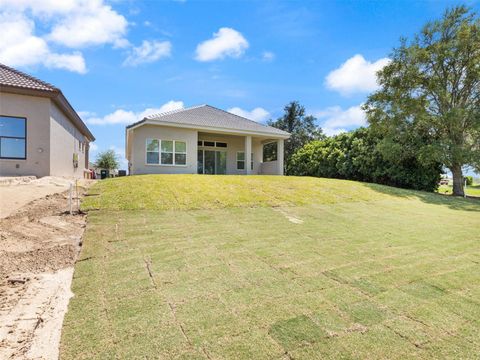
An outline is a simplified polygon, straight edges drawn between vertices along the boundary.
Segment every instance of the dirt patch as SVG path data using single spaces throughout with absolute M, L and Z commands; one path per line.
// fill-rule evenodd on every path
M 70 214 L 66 211 L 68 204 L 67 192 L 50 195 L 34 200 L 10 216 L 0 220 L 0 359 L 57 359 L 63 317 L 67 309 L 68 302 L 71 296 L 70 287 L 74 264 L 78 254 L 85 225 L 85 214 Z M 14 185 L 14 187 L 22 187 L 28 185 Z

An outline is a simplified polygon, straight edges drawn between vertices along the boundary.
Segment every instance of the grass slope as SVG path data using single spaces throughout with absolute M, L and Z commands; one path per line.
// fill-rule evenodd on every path
M 65 359 L 116 358 L 217 359 L 424 358 L 474 358 L 480 351 L 480 202 L 359 183 L 325 179 L 278 177 L 141 176 L 99 182 L 90 192 L 97 194 L 85 200 L 84 209 L 100 208 L 90 212 L 80 261 L 76 265 L 72 299 L 65 319 L 61 345 L 61 357 Z

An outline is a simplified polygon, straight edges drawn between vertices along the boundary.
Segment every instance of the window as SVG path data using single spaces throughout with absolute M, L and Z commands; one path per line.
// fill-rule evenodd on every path
M 26 119 L 17 117 L 0 116 L 0 158 L 13 159 L 26 159 Z
M 215 142 L 213 141 L 204 141 L 203 144 L 204 142 L 204 146 L 210 147 L 214 147 L 215 146 Z
M 215 142 L 215 146 L 221 148 L 227 148 L 227 143 L 223 142 Z
M 272 142 L 263 145 L 263 162 L 277 161 L 277 144 L 276 142 Z
M 199 146 L 203 146 L 203 140 L 202 142 L 201 140 L 197 142 L 198 147 Z
M 149 164 L 159 164 L 159 140 L 155 139 L 147 139 L 146 144 L 146 163 Z
M 244 170 L 245 168 L 245 159 L 244 152 L 237 152 L 237 170 Z
M 173 141 L 169 140 L 162 140 L 161 143 L 161 164 L 169 165 L 173 165 L 173 157 L 174 159 L 173 152 Z
M 242 151 L 238 151 L 237 154 L 237 170 L 245 170 L 245 153 Z M 253 169 L 253 154 L 252 152 L 252 157 L 250 163 L 250 169 L 254 170 Z
M 186 165 L 186 143 L 181 141 L 175 141 L 175 165 Z
M 147 139 L 146 144 L 146 163 L 153 165 L 186 165 L 186 142 L 182 141 L 165 140 L 153 139 Z

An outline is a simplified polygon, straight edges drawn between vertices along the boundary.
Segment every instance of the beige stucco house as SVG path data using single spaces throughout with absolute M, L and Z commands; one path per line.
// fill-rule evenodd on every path
M 138 174 L 268 174 L 282 175 L 284 159 L 284 140 L 289 138 L 290 134 L 286 132 L 245 118 L 208 105 L 202 105 L 149 116 L 131 125 L 126 127 L 126 157 L 129 162 L 129 173 L 133 175 Z
M 39 177 L 47 175 L 79 178 L 84 177 L 85 171 L 88 166 L 89 143 L 95 140 L 92 134 L 59 89 L 45 82 L 7 66 L 0 64 L 0 176 L 16 176 L 33 175 Z

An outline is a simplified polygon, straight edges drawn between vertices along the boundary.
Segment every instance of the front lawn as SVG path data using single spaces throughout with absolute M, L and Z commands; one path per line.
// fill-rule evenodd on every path
M 84 209 L 90 209 L 81 257 L 75 268 L 72 299 L 64 323 L 60 356 L 64 359 L 154 358 L 167 359 L 333 359 L 476 358 L 480 351 L 480 202 L 347 181 L 292 177 L 184 176 L 160 175 L 122 178 L 99 182 L 83 205 Z
M 465 192 L 467 196 L 471 196 L 480 197 L 480 183 L 476 185 L 467 186 L 467 187 Z M 438 189 L 438 193 L 443 194 L 452 194 L 453 185 L 440 185 Z

